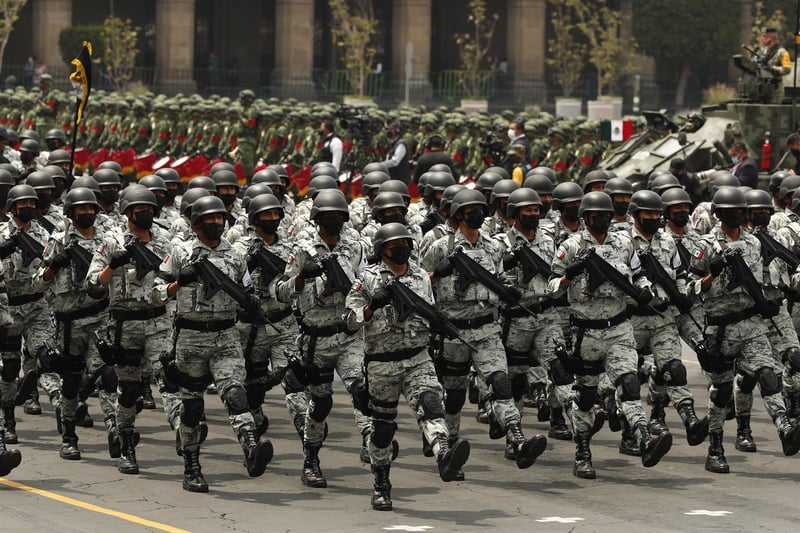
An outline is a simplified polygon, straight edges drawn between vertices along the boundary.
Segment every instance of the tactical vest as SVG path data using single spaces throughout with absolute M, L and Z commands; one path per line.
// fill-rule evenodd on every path
M 319 162 L 333 162 L 333 154 L 330 147 L 331 143 L 334 138 L 338 138 L 339 137 L 333 134 L 329 134 L 324 140 L 321 148 L 319 152 L 318 159 Z
M 391 159 L 396 150 L 399 145 L 404 145 L 406 149 L 405 155 L 398 165 L 389 169 L 389 172 L 391 179 L 401 180 L 405 183 L 409 182 L 411 174 L 409 159 L 410 157 L 410 147 L 403 137 L 392 143 L 388 156 Z

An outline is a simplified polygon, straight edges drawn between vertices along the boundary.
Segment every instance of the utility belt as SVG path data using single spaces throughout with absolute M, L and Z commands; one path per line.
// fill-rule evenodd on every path
M 667 302 L 660 304 L 646 307 L 630 306 L 627 309 L 629 315 L 634 316 L 654 316 L 664 312 L 672 305 L 671 302 Z
M 427 345 L 424 346 L 409 348 L 397 351 L 379 353 L 369 354 L 365 354 L 365 363 L 374 362 L 393 362 L 411 359 L 427 348 Z
M 130 321 L 140 321 L 147 320 L 165 315 L 166 311 L 166 307 L 153 307 L 151 308 L 136 310 L 126 310 L 112 309 L 110 312 L 111 319 L 121 322 Z
M 738 311 L 717 316 L 706 316 L 706 324 L 713 326 L 727 326 L 750 318 L 759 313 L 754 305 L 741 311 Z
M 217 332 L 232 328 L 235 324 L 235 319 L 204 321 L 198 321 L 182 318 L 178 318 L 175 322 L 175 326 L 177 330 L 185 329 L 209 332 Z
M 93 304 L 87 307 L 71 311 L 59 312 L 54 312 L 54 317 L 57 322 L 65 322 L 77 320 L 94 316 L 106 309 L 109 304 L 109 299 L 105 299 L 96 302 Z
M 494 313 L 489 314 L 469 319 L 448 319 L 452 324 L 459 329 L 474 329 L 494 322 L 496 318 Z
M 265 316 L 265 320 L 257 320 L 248 313 L 242 310 L 238 316 L 239 322 L 250 324 L 255 324 L 276 323 L 292 315 L 293 311 L 291 307 L 288 307 L 284 309 L 272 312 Z
M 9 306 L 19 306 L 37 301 L 43 297 L 44 293 L 32 293 L 34 294 L 29 294 L 14 296 L 9 296 Z
M 301 324 L 301 332 L 305 335 L 313 337 L 331 337 L 340 333 L 350 333 L 344 321 L 339 323 L 326 326 L 312 326 L 305 324 Z
M 607 319 L 582 319 L 574 315 L 570 315 L 570 324 L 579 328 L 586 329 L 603 329 L 621 324 L 628 319 L 628 313 L 626 309 L 620 313 Z
M 536 314 L 540 314 L 558 305 L 558 301 L 550 299 L 546 299 L 537 303 L 525 304 L 528 310 L 529 310 Z M 529 317 L 530 315 L 527 311 L 517 307 L 502 307 L 500 310 L 500 314 L 505 318 L 518 318 Z

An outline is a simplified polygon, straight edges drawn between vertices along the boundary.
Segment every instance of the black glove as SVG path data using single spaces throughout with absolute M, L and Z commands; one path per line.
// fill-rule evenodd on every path
M 130 253 L 126 250 L 120 250 L 113 253 L 110 260 L 109 265 L 110 268 L 115 269 L 127 264 L 130 260 Z
M 177 282 L 179 286 L 184 286 L 192 283 L 198 280 L 200 276 L 200 271 L 196 264 L 189 264 L 181 269 L 179 273 L 177 278 Z
M 325 270 L 319 265 L 315 261 L 304 266 L 300 274 L 301 278 L 305 280 L 312 279 L 321 276 Z
M 584 271 L 585 266 L 583 261 L 573 261 L 567 265 L 565 271 L 565 275 L 568 280 L 573 279 L 579 275 Z
M 247 305 L 243 308 L 248 314 L 255 317 L 257 315 L 261 313 L 260 300 L 256 295 L 249 295 Z
M 433 273 L 436 278 L 444 278 L 453 274 L 454 268 L 451 262 L 449 260 L 436 268 Z
M 653 294 L 647 289 L 642 289 L 639 294 L 636 298 L 636 302 L 639 307 L 643 307 L 649 304 L 653 299 Z
M 515 287 L 511 286 L 506 286 L 507 291 L 512 299 L 514 301 L 508 303 L 515 305 L 519 303 L 522 297 L 522 293 Z
M 369 306 L 373 311 L 381 308 L 391 303 L 392 298 L 392 294 L 390 290 L 384 287 L 381 287 L 375 290 L 369 303 Z
M 258 262 L 255 254 L 249 254 L 246 261 L 247 265 L 249 271 L 254 271 L 258 266 Z
M 677 299 L 673 302 L 678 308 L 682 312 L 689 312 L 693 304 L 691 299 L 687 296 L 680 294 Z
M 4 259 L 8 257 L 15 251 L 17 247 L 16 242 L 12 239 L 8 239 L 0 244 L 0 259 Z
M 48 266 L 53 270 L 58 270 L 67 266 L 71 262 L 71 257 L 67 251 L 65 249 L 53 257 L 51 259 Z
M 512 269 L 516 267 L 518 263 L 518 259 L 515 253 L 505 253 L 502 260 L 503 265 L 503 269 L 507 271 Z
M 709 272 L 713 277 L 717 277 L 721 274 L 724 269 L 726 265 L 725 261 L 721 258 L 717 258 L 710 262 L 708 266 Z
M 777 302 L 768 301 L 756 306 L 759 313 L 763 318 L 768 319 L 773 318 L 779 314 L 780 310 L 781 304 Z

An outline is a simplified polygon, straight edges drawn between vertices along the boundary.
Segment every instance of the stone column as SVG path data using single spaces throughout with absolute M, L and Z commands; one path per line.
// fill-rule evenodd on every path
M 273 91 L 280 97 L 298 97 L 313 98 L 315 94 L 314 85 L 312 80 L 314 35 L 314 0 L 276 0 L 275 33 L 275 70 L 273 74 Z
M 509 66 L 509 75 L 513 88 L 514 100 L 521 104 L 543 103 L 546 94 L 544 78 L 545 74 L 547 4 L 547 0 L 508 0 L 507 50 L 507 58 Z
M 156 58 L 157 78 L 159 85 L 158 90 L 168 92 L 195 92 L 196 84 L 193 78 L 195 38 L 195 0 L 156 0 Z
M 32 3 L 33 13 L 33 26 L 32 30 L 33 42 L 33 53 L 46 65 L 51 72 L 63 68 L 71 71 L 71 67 L 65 66 L 58 44 L 59 33 L 62 29 L 72 26 L 72 0 L 39 0 Z M 57 71 L 55 75 L 61 75 Z
M 410 83 L 409 97 L 411 102 L 431 99 L 432 93 L 432 87 L 429 80 L 430 70 L 431 38 L 431 0 L 395 0 L 393 4 L 392 21 L 392 84 L 394 89 L 399 92 L 400 99 L 404 99 L 406 58 L 406 49 L 409 42 L 413 43 L 412 66 L 412 75 Z

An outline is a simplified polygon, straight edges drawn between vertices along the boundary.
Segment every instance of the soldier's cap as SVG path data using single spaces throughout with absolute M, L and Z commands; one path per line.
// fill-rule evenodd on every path
M 47 82 L 49 83 L 53 81 L 53 76 L 47 73 L 45 73 L 40 76 L 40 82 Z
M 761 33 L 777 33 L 777 28 L 776 28 L 772 26 L 764 26 L 762 27 L 761 28 Z
M 255 94 L 252 90 L 248 89 L 243 89 L 245 90 L 240 91 L 239 96 L 241 98 L 249 98 L 254 100 L 255 98 Z
M 686 168 L 686 162 L 681 158 L 676 158 L 671 161 L 670 162 L 670 170 L 682 170 Z
M 510 155 L 524 155 L 524 146 L 520 144 L 512 144 L 508 146 L 507 150 L 507 154 Z

